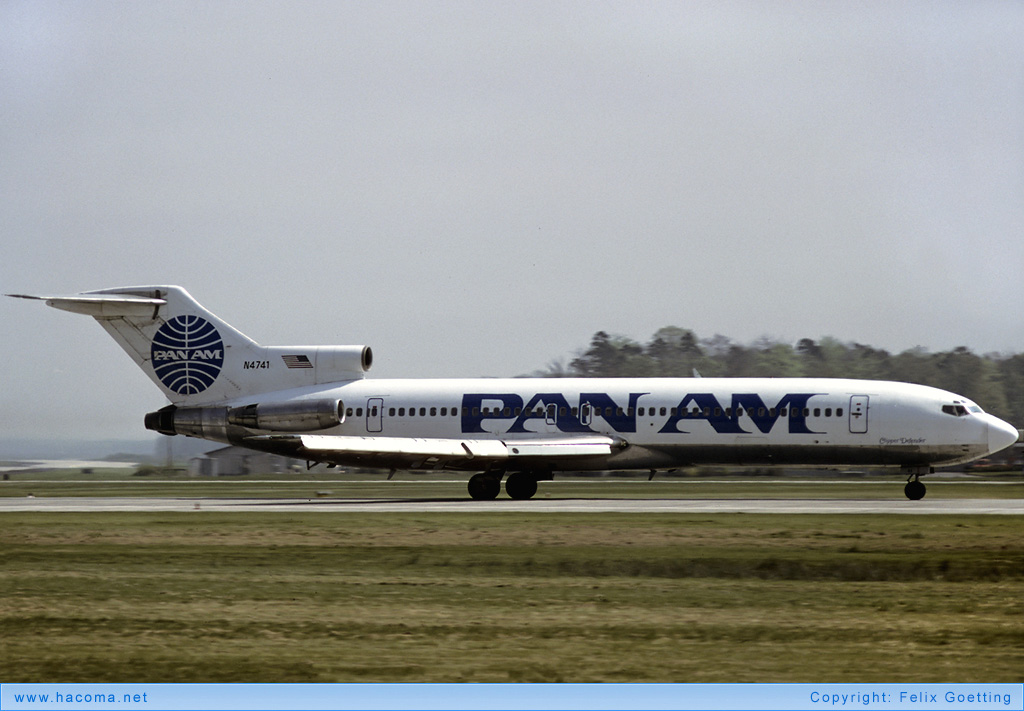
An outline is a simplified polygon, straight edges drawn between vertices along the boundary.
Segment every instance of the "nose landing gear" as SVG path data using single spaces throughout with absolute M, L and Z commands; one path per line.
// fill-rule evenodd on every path
M 926 489 L 925 485 L 915 478 L 914 480 L 907 483 L 905 487 L 905 494 L 908 499 L 913 500 L 919 500 L 923 498 L 926 492 Z
M 907 498 L 914 501 L 922 499 L 926 493 L 926 487 L 918 478 L 923 474 L 931 473 L 931 467 L 913 467 L 903 469 L 908 475 L 908 480 L 904 490 Z

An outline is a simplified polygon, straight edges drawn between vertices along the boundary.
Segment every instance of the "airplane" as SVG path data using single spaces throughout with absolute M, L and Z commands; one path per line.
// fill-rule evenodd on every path
M 168 436 L 183 435 L 331 465 L 411 470 L 453 470 L 471 472 L 467 491 L 474 500 L 496 499 L 502 487 L 511 499 L 528 499 L 558 471 L 642 470 L 654 473 L 701 465 L 899 468 L 907 477 L 906 497 L 921 500 L 927 490 L 919 478 L 937 467 L 968 463 L 1016 443 L 1019 431 L 960 395 L 927 386 L 897 382 L 822 378 L 623 378 L 367 379 L 374 355 L 368 346 L 262 346 L 211 313 L 180 286 L 136 286 L 105 289 L 66 296 L 8 295 L 45 301 L 51 307 L 94 317 L 162 391 L 171 404 L 145 415 L 145 428 Z

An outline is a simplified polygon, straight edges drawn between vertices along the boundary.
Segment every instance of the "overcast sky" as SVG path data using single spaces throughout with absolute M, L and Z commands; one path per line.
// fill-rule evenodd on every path
M 375 349 L 375 377 L 507 376 L 533 372 L 586 346 L 597 329 L 643 340 L 670 324 L 747 343 L 765 335 L 789 341 L 829 336 L 897 351 L 920 345 L 935 352 L 964 344 L 978 352 L 1024 352 L 1024 4 L 1015 2 L 324 2 L 58 2 L 3 0 L 0 9 L 0 293 L 61 293 L 134 284 L 181 284 L 211 310 L 263 344 L 368 344 Z M 92 320 L 21 300 L 0 299 L 1 435 L 80 438 L 142 436 L 141 416 L 166 401 Z

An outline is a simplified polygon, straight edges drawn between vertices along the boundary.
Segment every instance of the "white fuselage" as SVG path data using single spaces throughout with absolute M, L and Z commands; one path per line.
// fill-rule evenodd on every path
M 960 396 L 930 387 L 893 382 L 832 379 L 740 378 L 530 379 L 390 380 L 365 379 L 328 387 L 315 387 L 272 393 L 277 402 L 337 398 L 343 402 L 344 422 L 315 434 L 381 438 L 428 438 L 515 441 L 600 434 L 615 438 L 619 444 L 608 456 L 562 461 L 546 459 L 544 466 L 555 469 L 665 469 L 698 464 L 922 467 L 954 464 L 979 458 L 1014 441 L 1017 432 Z M 332 457 L 336 463 L 410 466 L 409 460 L 389 461 L 386 456 Z M 223 439 L 241 444 L 258 431 L 226 435 Z M 450 467 L 473 469 L 473 463 Z

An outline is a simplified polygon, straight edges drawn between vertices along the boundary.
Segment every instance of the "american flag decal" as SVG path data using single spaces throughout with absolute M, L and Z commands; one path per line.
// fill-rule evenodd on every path
M 312 369 L 314 366 L 306 355 L 281 355 L 284 362 L 289 369 Z

